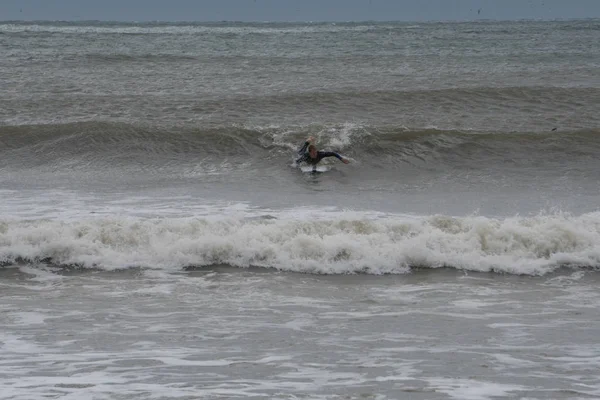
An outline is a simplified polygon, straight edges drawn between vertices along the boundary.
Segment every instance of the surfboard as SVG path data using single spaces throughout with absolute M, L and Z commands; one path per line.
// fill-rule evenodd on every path
M 315 168 L 309 165 L 305 165 L 298 168 L 304 173 L 322 173 L 330 170 L 331 168 L 328 166 L 322 165 L 318 166 Z

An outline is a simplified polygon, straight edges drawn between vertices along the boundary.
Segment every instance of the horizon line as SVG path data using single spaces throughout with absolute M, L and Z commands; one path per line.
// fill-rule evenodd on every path
M 428 20 L 386 20 L 382 19 L 352 20 L 162 20 L 158 19 L 152 20 L 130 20 L 108 19 L 10 19 L 4 20 L 0 19 L 0 23 L 25 23 L 48 22 L 55 23 L 59 22 L 70 23 L 100 22 L 109 23 L 130 23 L 134 24 L 155 23 L 171 23 L 175 24 L 196 23 L 237 23 L 241 24 L 245 23 L 272 24 L 277 23 L 300 24 L 314 24 L 357 23 L 443 23 L 486 22 L 510 22 L 529 21 L 540 22 L 563 21 L 577 21 L 600 20 L 600 17 L 570 18 L 562 18 L 525 18 L 503 19 L 486 18 L 470 19 L 458 19 L 438 20 L 434 19 Z

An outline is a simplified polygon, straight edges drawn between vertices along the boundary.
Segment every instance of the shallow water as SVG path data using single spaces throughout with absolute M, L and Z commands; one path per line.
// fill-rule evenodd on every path
M 452 270 L 418 270 L 402 276 L 322 276 L 225 267 L 213 267 L 170 274 L 158 271 L 76 271 L 55 273 L 31 266 L 2 270 L 1 365 L 2 399 L 39 399 L 50 395 L 62 398 L 348 398 L 483 399 L 515 397 L 537 399 L 594 398 L 600 396 L 598 330 L 600 296 L 597 292 L 597 273 L 565 271 L 539 278 L 483 273 L 463 273 Z

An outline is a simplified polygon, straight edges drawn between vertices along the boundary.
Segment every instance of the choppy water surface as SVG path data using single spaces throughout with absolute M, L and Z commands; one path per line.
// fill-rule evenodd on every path
M 323 398 L 532 399 L 600 398 L 597 275 L 600 258 L 599 176 L 600 26 L 599 20 L 444 23 L 202 24 L 71 22 L 0 22 L 0 388 L 1 399 Z M 297 148 L 312 134 L 319 147 L 340 152 L 352 161 L 348 166 L 327 158 L 325 174 L 303 174 L 294 163 Z
M 596 273 L 568 272 L 544 278 L 522 278 L 504 275 L 465 275 L 450 271 L 419 271 L 397 277 L 339 276 L 331 277 L 221 268 L 166 274 L 160 272 L 74 273 L 58 274 L 35 268 L 2 271 L 2 381 L 4 398 L 43 398 L 49 395 L 60 398 L 358 398 L 473 399 L 500 398 L 595 398 L 600 396 L 600 382 L 598 378 L 597 309 L 600 304 Z

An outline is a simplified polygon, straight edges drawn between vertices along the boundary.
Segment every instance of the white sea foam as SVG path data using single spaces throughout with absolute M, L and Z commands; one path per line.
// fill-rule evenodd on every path
M 469 379 L 436 379 L 430 379 L 430 383 L 434 387 L 436 392 L 444 393 L 454 399 L 467 400 L 484 400 L 501 397 L 508 396 L 513 392 L 525 390 L 522 386 L 478 381 Z
M 42 313 L 38 312 L 20 312 L 16 313 L 9 313 L 9 319 L 12 320 L 12 325 L 26 326 L 33 325 L 39 325 L 44 324 L 46 319 L 48 316 Z
M 368 136 L 369 134 L 361 124 L 347 122 L 341 125 L 327 128 L 321 135 L 328 141 L 327 145 L 339 149 L 343 149 L 356 142 L 360 138 L 364 136 Z
M 0 220 L 0 261 L 7 263 L 23 260 L 33 262 L 45 260 L 55 264 L 114 269 L 133 267 L 145 267 L 170 270 L 190 266 L 225 264 L 240 267 L 259 266 L 308 273 L 337 274 L 362 272 L 375 274 L 408 272 L 411 267 L 451 267 L 475 271 L 494 271 L 515 274 L 542 275 L 562 266 L 583 267 L 600 267 L 600 213 L 591 213 L 578 216 L 559 214 L 497 219 L 476 216 L 459 218 L 440 216 L 419 217 L 399 216 L 378 216 L 348 212 L 326 213 L 310 218 L 300 212 L 295 218 L 282 214 L 277 218 L 214 217 L 210 218 L 104 218 L 62 221 L 52 220 Z

